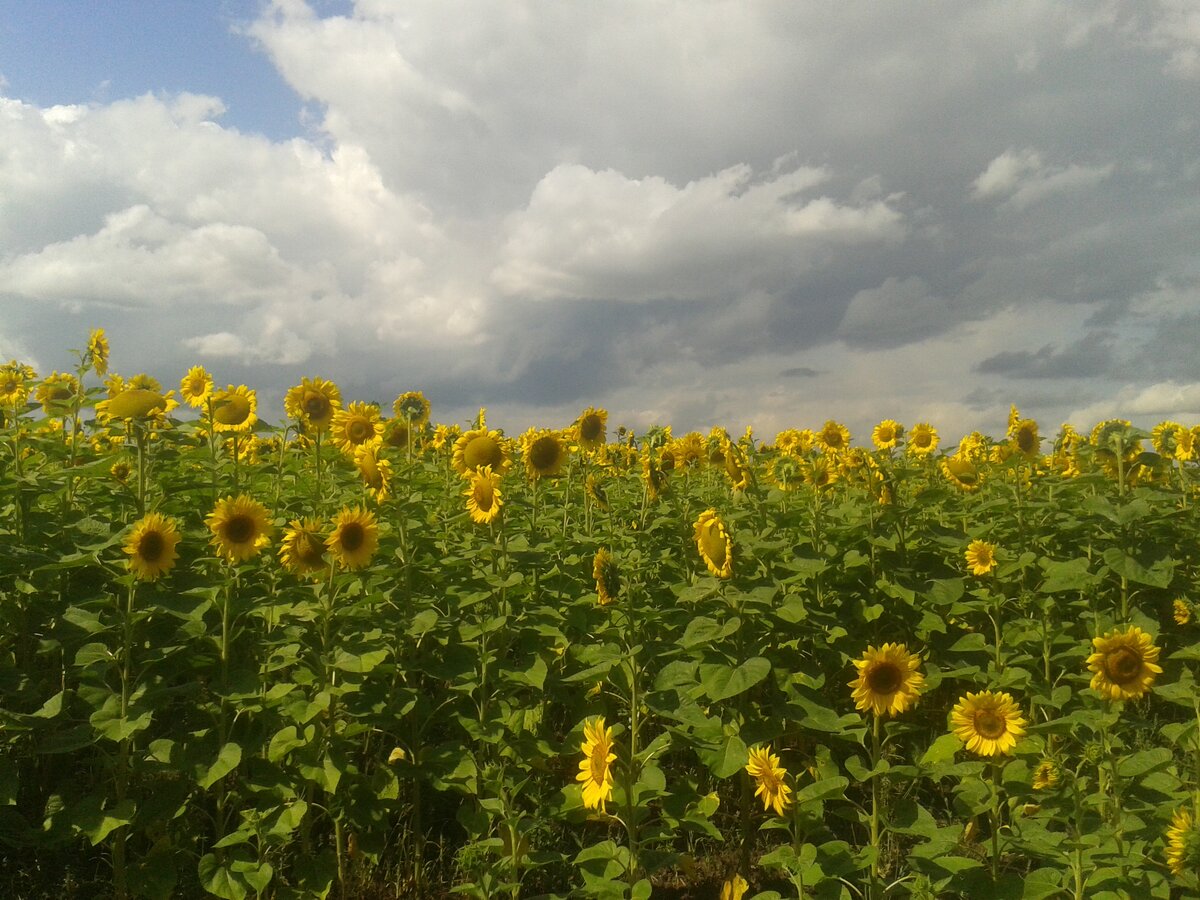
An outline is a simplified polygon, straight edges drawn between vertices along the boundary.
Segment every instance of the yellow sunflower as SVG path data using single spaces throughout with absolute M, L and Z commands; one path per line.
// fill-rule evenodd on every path
M 1021 419 L 1014 424 L 1010 431 L 1010 445 L 1013 450 L 1030 459 L 1037 457 L 1040 452 L 1040 436 L 1036 420 L 1030 419 Z
M 964 492 L 969 493 L 978 490 L 983 480 L 982 473 L 971 459 L 960 453 L 941 461 L 941 469 L 944 476 L 949 482 Z
M 129 555 L 128 567 L 138 580 L 154 581 L 171 569 L 178 558 L 176 547 L 181 539 L 176 522 L 157 513 L 148 513 L 133 525 L 123 547 L 125 553 Z
M 359 446 L 355 452 L 354 461 L 366 487 L 371 490 L 376 502 L 381 503 L 390 495 L 391 478 L 392 470 L 390 461 L 379 455 L 379 449 L 373 444 Z
M 732 543 L 723 523 L 715 509 L 709 508 L 700 514 L 694 525 L 694 537 L 700 555 L 710 573 L 719 578 L 729 578 L 732 574 Z
M 730 443 L 726 443 L 723 466 L 725 472 L 730 481 L 731 487 L 734 492 L 746 491 L 753 481 L 753 473 L 745 458 L 741 449 Z
M 510 463 L 500 432 L 481 427 L 464 432 L 454 444 L 452 462 L 455 469 L 461 476 L 466 477 L 470 473 L 487 465 L 494 474 L 503 475 L 508 471 Z
M 98 328 L 91 331 L 88 344 L 87 355 L 96 374 L 102 378 L 106 375 L 108 366 L 110 349 L 104 328 Z
M 741 900 L 748 891 L 749 887 L 745 879 L 739 874 L 734 874 L 722 884 L 718 900 Z
M 790 797 L 792 790 L 784 781 L 788 771 L 780 765 L 779 757 L 770 752 L 770 745 L 763 747 L 757 747 L 749 749 L 749 761 L 745 768 L 746 772 L 755 779 L 757 787 L 755 795 L 762 798 L 764 811 L 774 808 L 777 815 L 782 816 L 785 810 L 791 803 Z
M 119 460 L 110 467 L 110 474 L 112 478 L 122 485 L 126 484 L 132 473 L 132 465 L 126 460 Z
M 605 717 L 595 717 L 584 724 L 584 740 L 581 745 L 583 756 L 576 779 L 582 786 L 582 797 L 585 808 L 592 809 L 598 808 L 602 814 L 606 812 L 605 803 L 611 798 L 613 790 L 612 763 L 616 758 L 611 727 L 605 728 Z
M 647 450 L 643 455 L 642 460 L 643 476 L 648 498 L 655 501 L 669 490 L 669 476 L 659 461 L 655 460 L 652 451 Z
M 980 576 L 986 575 L 993 571 L 997 564 L 997 548 L 994 544 L 980 540 L 972 540 L 965 552 L 965 558 L 968 569 L 973 575 Z
M 1192 461 L 1197 458 L 1197 450 L 1200 443 L 1200 426 L 1196 426 L 1191 429 L 1182 428 L 1177 435 L 1174 457 L 1181 462 Z
M 851 438 L 849 430 L 843 425 L 833 420 L 828 420 L 822 428 L 816 435 L 817 442 L 825 452 L 838 453 L 848 449 Z
M 599 548 L 595 554 L 593 566 L 593 572 L 598 598 L 598 604 L 602 606 L 607 605 L 617 599 L 621 585 L 619 570 L 609 551 L 604 548 Z
M 1173 601 L 1172 616 L 1175 623 L 1180 626 L 1188 624 L 1192 618 L 1192 609 L 1190 604 L 1185 600 L 1181 598 L 1177 598 Z
M 257 421 L 257 401 L 255 392 L 244 385 L 228 385 L 226 389 L 213 392 L 210 398 L 213 430 L 218 433 L 248 433 Z
M 403 420 L 415 429 L 423 427 L 429 420 L 431 411 L 430 404 L 421 391 L 409 391 L 398 396 L 393 405 L 393 412 L 394 416 Z
M 180 384 L 180 395 L 192 408 L 203 408 L 211 394 L 214 384 L 212 377 L 203 366 L 198 365 L 191 368 L 182 378 Z
M 381 443 L 383 430 L 379 409 L 375 405 L 357 401 L 349 404 L 347 408 L 338 410 L 333 414 L 331 435 L 332 439 L 341 450 L 348 455 L 352 455 L 359 446 Z
M 328 571 L 329 563 L 325 553 L 325 537 L 321 532 L 321 522 L 316 516 L 302 519 L 293 519 L 286 530 L 282 540 L 279 555 L 280 560 L 285 569 L 299 575 L 314 575 L 319 577 Z
M 827 489 L 833 485 L 839 478 L 838 467 L 825 456 L 804 463 L 804 480 L 819 491 Z
M 909 652 L 905 644 L 885 643 L 879 649 L 869 646 L 861 659 L 852 660 L 859 676 L 848 685 L 853 688 L 852 696 L 859 710 L 873 712 L 876 716 L 897 715 L 916 705 L 925 678 L 918 670 L 921 664 L 921 656 Z
M 25 405 L 28 399 L 29 392 L 28 381 L 22 369 L 21 365 L 14 360 L 0 368 L 0 406 L 12 409 Z
M 368 563 L 378 547 L 379 539 L 379 531 L 376 519 L 373 513 L 361 507 L 353 508 L 346 507 L 341 510 L 333 520 L 333 530 L 326 540 L 326 546 L 342 568 L 350 570 L 360 569 Z
M 502 494 L 500 487 L 501 475 L 492 471 L 490 466 L 485 465 L 468 473 L 469 485 L 464 493 L 467 508 L 471 518 L 476 523 L 489 524 L 496 520 L 500 514 L 503 505 Z
M 1049 759 L 1042 759 L 1035 769 L 1032 780 L 1032 786 L 1035 791 L 1050 790 L 1056 787 L 1060 780 L 1060 769 L 1057 763 Z
M 1178 876 L 1200 865 L 1200 831 L 1195 826 L 1195 820 L 1192 810 L 1185 806 L 1180 808 L 1174 812 L 1171 824 L 1166 831 L 1166 862 L 1172 874 Z
M 606 512 L 610 511 L 610 506 L 607 491 L 601 478 L 594 474 L 589 474 L 585 481 L 585 491 L 587 496 L 595 506 Z
M 285 396 L 285 411 L 288 416 L 319 432 L 325 431 L 331 424 L 342 403 L 340 391 L 335 383 L 321 378 L 306 378 L 301 378 L 301 383 L 289 389 Z
M 227 497 L 219 501 L 205 520 L 212 534 L 211 541 L 219 554 L 232 564 L 247 560 L 258 554 L 269 542 L 269 516 L 266 507 L 243 493 L 236 498 Z
M 1136 626 L 1129 626 L 1126 630 L 1115 629 L 1101 637 L 1093 638 L 1094 652 L 1088 657 L 1087 664 L 1093 675 L 1090 686 L 1102 696 L 1111 700 L 1135 699 L 1146 694 L 1157 675 L 1164 671 L 1157 663 L 1160 652 L 1149 635 Z
M 444 449 L 448 446 L 452 448 L 454 443 L 460 435 L 461 431 L 458 425 L 452 425 L 438 424 L 434 429 L 431 445 L 434 450 L 440 451 Z
M 951 722 L 954 734 L 965 744 L 968 750 L 982 756 L 994 756 L 1011 753 L 1017 743 L 1018 738 L 1024 734 L 1027 722 L 1012 697 L 1006 692 L 983 691 L 978 693 L 969 692 L 956 704 L 951 713 Z
M 114 419 L 144 419 L 156 416 L 168 408 L 168 398 L 156 391 L 140 388 L 129 388 L 121 391 L 110 399 L 100 401 L 96 406 L 96 416 L 102 423 Z
M 569 455 L 568 445 L 559 432 L 546 429 L 531 429 L 522 436 L 521 442 L 526 474 L 532 480 L 547 477 L 556 477 L 560 475 Z
M 584 450 L 591 451 L 597 450 L 605 444 L 608 414 L 606 410 L 589 407 L 580 414 L 575 423 L 579 444 Z
M 903 435 L 903 426 L 894 420 L 886 419 L 876 425 L 872 433 L 872 440 L 877 449 L 890 450 L 896 447 Z
M 781 490 L 788 491 L 795 490 L 805 482 L 806 468 L 804 463 L 794 456 L 786 453 L 781 453 L 770 463 L 770 474 L 773 481 Z
M 66 411 L 71 400 L 76 396 L 78 389 L 78 381 L 73 374 L 53 372 L 37 387 L 35 397 L 47 415 L 61 415 Z
M 916 423 L 909 434 L 905 449 L 910 456 L 925 457 L 933 454 L 938 447 L 940 438 L 935 428 L 926 422 Z

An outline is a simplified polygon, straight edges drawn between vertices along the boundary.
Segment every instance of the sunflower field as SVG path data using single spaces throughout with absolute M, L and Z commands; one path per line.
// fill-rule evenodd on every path
M 279 425 L 259 420 L 256 392 L 193 367 L 177 384 L 110 373 L 108 341 L 97 329 L 71 371 L 40 376 L 19 361 L 0 366 L 0 889 L 9 897 L 316 897 L 1019 898 L 1200 897 L 1200 637 L 1195 606 L 1200 568 L 1200 428 L 1165 421 L 1148 434 L 1119 419 L 1047 435 L 1014 407 L 1006 434 L 946 440 L 932 424 L 885 421 L 855 438 L 838 422 L 765 436 L 614 428 L 601 408 L 513 437 L 476 421 L 436 426 L 418 390 L 385 403 L 348 399 L 327 379 L 305 378 L 288 392 Z

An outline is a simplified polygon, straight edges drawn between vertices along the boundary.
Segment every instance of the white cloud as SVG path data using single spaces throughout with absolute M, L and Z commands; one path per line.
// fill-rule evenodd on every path
M 1055 193 L 1077 191 L 1092 187 L 1111 177 L 1115 169 L 1115 165 L 1091 166 L 1075 164 L 1060 166 L 1047 164 L 1036 150 L 1029 149 L 1008 150 L 991 161 L 986 169 L 974 180 L 972 195 L 977 199 L 1006 198 L 1002 205 L 1021 211 Z
M 1173 419 L 1190 422 L 1200 420 L 1200 382 L 1181 383 L 1173 381 L 1167 381 L 1144 386 L 1126 384 L 1106 398 L 1081 407 L 1071 412 L 1071 420 L 1085 426 L 1093 425 L 1097 422 L 1112 418 Z

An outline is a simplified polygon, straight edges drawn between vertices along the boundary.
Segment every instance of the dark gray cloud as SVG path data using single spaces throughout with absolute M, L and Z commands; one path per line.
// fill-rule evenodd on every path
M 1035 350 L 1004 351 L 981 361 L 976 368 L 978 373 L 1019 378 L 1042 378 L 1065 379 L 1100 377 L 1111 371 L 1118 354 L 1118 341 L 1115 334 L 1107 332 L 1093 332 L 1065 347 L 1046 344 Z

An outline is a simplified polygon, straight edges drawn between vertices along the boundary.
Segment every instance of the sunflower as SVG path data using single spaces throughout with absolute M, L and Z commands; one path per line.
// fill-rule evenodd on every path
M 1196 460 L 1197 456 L 1198 443 L 1200 443 L 1200 425 L 1190 429 L 1182 428 L 1177 434 L 1177 438 L 1174 457 L 1181 462 Z
M 53 372 L 37 387 L 35 397 L 47 415 L 62 414 L 65 410 L 66 404 L 76 396 L 78 389 L 78 381 L 73 374 Z
M 393 415 L 407 422 L 414 428 L 419 428 L 423 426 L 429 421 L 431 410 L 430 404 L 421 391 L 409 391 L 398 395 L 393 404 Z
M 382 422 L 382 443 L 388 447 L 395 449 L 404 449 L 407 453 L 412 429 L 405 419 L 399 417 L 393 417 Z
M 848 429 L 843 425 L 833 420 L 828 420 L 822 428 L 816 435 L 816 441 L 826 453 L 839 453 L 849 447 L 851 437 Z
M 661 465 L 661 461 L 656 461 L 651 451 L 647 451 L 643 455 L 642 461 L 643 477 L 648 498 L 655 501 L 669 490 L 669 476 L 666 469 Z
M 903 426 L 894 420 L 886 419 L 873 428 L 872 441 L 878 450 L 893 450 L 898 444 L 903 434 Z
M 467 499 L 466 505 L 471 518 L 476 523 L 489 524 L 496 520 L 500 514 L 503 504 L 500 488 L 500 475 L 492 470 L 490 466 L 485 465 L 468 473 L 469 485 L 463 494 Z
M 387 459 L 380 456 L 378 449 L 374 444 L 359 446 L 355 452 L 354 461 L 366 487 L 371 490 L 377 503 L 381 503 L 390 495 L 391 477 L 391 464 Z
M 715 509 L 709 508 L 700 514 L 694 525 L 694 537 L 700 555 L 710 573 L 719 578 L 729 578 L 732 574 L 732 543 L 720 518 Z
M 726 443 L 723 467 L 730 481 L 732 490 L 738 492 L 747 490 L 752 482 L 753 474 L 741 450 L 731 443 Z
M 832 486 L 838 479 L 838 468 L 825 457 L 820 457 L 804 464 L 804 480 L 818 490 L 823 490 Z
M 203 366 L 198 365 L 191 368 L 182 378 L 180 384 L 180 396 L 193 408 L 203 408 L 211 394 L 214 384 L 212 377 Z
M 815 440 L 815 434 L 809 429 L 800 430 L 794 429 L 788 429 L 777 433 L 775 441 L 776 449 L 781 453 L 797 456 L 805 454 L 812 448 Z
M 89 338 L 87 356 L 96 374 L 102 378 L 107 372 L 110 350 L 109 343 L 103 328 L 92 329 Z
M 745 768 L 746 772 L 755 779 L 757 786 L 755 794 L 763 799 L 764 811 L 774 808 L 776 814 L 782 816 L 786 807 L 791 803 L 790 796 L 792 791 L 784 781 L 788 771 L 780 765 L 778 756 L 770 752 L 770 745 L 763 747 L 757 747 L 749 749 L 749 761 Z
M 971 574 L 978 576 L 985 576 L 994 570 L 997 564 L 996 545 L 980 540 L 972 540 L 965 552 L 966 563 Z
M 140 388 L 126 388 L 110 399 L 100 401 L 96 406 L 96 416 L 103 424 L 113 419 L 144 419 L 155 417 L 169 408 L 168 398 L 156 391 Z
M 434 450 L 440 451 L 448 446 L 453 447 L 453 445 L 460 435 L 461 431 L 458 425 L 452 425 L 438 424 L 434 430 L 433 437 L 431 441 L 431 445 Z
M 139 580 L 154 581 L 173 567 L 178 557 L 176 549 L 180 536 L 176 522 L 157 513 L 148 513 L 133 525 L 122 549 L 131 557 L 128 561 L 129 569 Z
M 1050 790 L 1058 785 L 1060 778 L 1060 767 L 1052 759 L 1042 759 L 1035 769 L 1032 779 L 1032 786 L 1035 791 Z
M 786 453 L 781 453 L 770 463 L 770 474 L 772 479 L 781 490 L 788 491 L 795 490 L 805 481 L 806 467 L 798 458 Z
M 612 762 L 617 758 L 613 752 L 612 727 L 605 728 L 605 717 L 595 717 L 584 724 L 584 740 L 580 746 L 584 757 L 579 764 L 579 772 L 575 779 L 582 784 L 582 797 L 585 808 L 592 809 L 598 808 L 602 814 L 606 812 L 605 804 L 611 797 L 613 791 Z
M 965 493 L 970 493 L 978 490 L 983 481 L 981 471 L 970 458 L 960 453 L 941 461 L 941 469 L 945 478 Z
M 1173 601 L 1172 616 L 1175 623 L 1180 626 L 1188 624 L 1192 618 L 1192 610 L 1190 604 L 1185 600 L 1181 598 L 1177 598 Z
M 0 406 L 12 409 L 20 406 L 24 406 L 28 399 L 29 391 L 27 379 L 20 365 L 14 360 L 0 368 Z
M 162 392 L 162 384 L 155 378 L 145 373 L 138 373 L 131 378 L 124 385 L 125 388 L 150 390 L 157 392 Z
M 218 433 L 248 433 L 257 421 L 256 409 L 257 405 L 256 393 L 244 385 L 228 385 L 226 389 L 213 392 L 209 401 L 211 405 L 213 430 Z
M 288 416 L 319 432 L 325 431 L 331 424 L 335 414 L 341 407 L 342 402 L 339 388 L 333 382 L 319 378 L 306 378 L 301 378 L 301 383 L 289 389 L 284 399 L 285 411 Z
M 917 671 L 921 664 L 921 656 L 909 652 L 905 644 L 885 643 L 879 649 L 869 646 L 861 659 L 852 661 L 859 676 L 848 685 L 853 688 L 852 696 L 859 710 L 872 712 L 877 716 L 901 714 L 915 705 L 924 682 L 924 675 Z
M 744 878 L 739 874 L 734 874 L 722 884 L 721 890 L 719 896 L 719 900 L 741 900 L 747 892 L 749 888 L 748 884 Z
M 1090 686 L 1102 696 L 1111 700 L 1135 699 L 1146 694 L 1157 675 L 1163 671 L 1157 662 L 1161 650 L 1154 645 L 1150 636 L 1135 625 L 1124 630 L 1114 629 L 1104 636 L 1093 638 L 1094 651 L 1087 659 L 1088 668 L 1094 673 Z
M 322 575 L 328 571 L 329 563 L 325 554 L 325 537 L 321 532 L 321 522 L 316 516 L 302 519 L 293 519 L 286 530 L 280 546 L 279 558 L 284 568 L 298 575 Z
M 1195 819 L 1192 811 L 1185 806 L 1180 808 L 1174 812 L 1171 824 L 1166 831 L 1166 861 L 1171 873 L 1178 876 L 1200 865 L 1200 831 L 1195 826 Z
M 595 506 L 606 512 L 610 511 L 610 506 L 606 489 L 601 478 L 594 474 L 588 474 L 585 483 L 585 491 L 587 496 Z
M 510 464 L 500 432 L 481 427 L 464 432 L 454 444 L 452 462 L 455 469 L 461 476 L 467 477 L 469 473 L 486 466 L 495 474 L 502 475 L 507 472 Z
M 923 457 L 932 455 L 936 450 L 939 444 L 939 435 L 935 428 L 926 422 L 916 423 L 909 434 L 906 446 L 906 451 L 909 455 Z
M 1040 452 L 1040 436 L 1036 420 L 1030 419 L 1023 419 L 1016 422 L 1010 430 L 1009 445 L 1013 450 L 1030 459 L 1037 457 Z
M 231 563 L 245 561 L 258 554 L 269 542 L 269 517 L 266 507 L 243 493 L 236 498 L 228 497 L 218 501 L 206 522 L 212 534 L 211 541 L 219 554 Z
M 126 484 L 132 473 L 132 468 L 130 463 L 126 460 L 119 460 L 110 467 L 110 474 L 112 478 L 122 485 Z
M 331 438 L 344 453 L 352 455 L 358 447 L 368 444 L 375 444 L 381 442 L 383 429 L 380 419 L 379 409 L 375 405 L 357 401 L 349 404 L 346 409 L 339 409 L 333 414 Z
M 544 477 L 556 477 L 561 474 L 562 469 L 567 460 L 569 451 L 565 441 L 559 432 L 546 429 L 531 429 L 522 436 L 521 442 L 526 472 L 529 478 L 534 481 Z
M 575 423 L 579 444 L 584 450 L 591 451 L 597 450 L 605 444 L 608 414 L 606 410 L 589 407 L 580 414 Z
M 621 587 L 620 572 L 609 551 L 604 548 L 599 548 L 595 554 L 593 566 L 593 572 L 598 598 L 598 604 L 602 606 L 607 605 L 617 599 Z
M 326 538 L 326 546 L 343 569 L 351 570 L 360 569 L 368 563 L 378 547 L 379 539 L 379 529 L 374 514 L 361 507 L 353 508 L 347 507 L 342 509 L 334 519 L 332 533 Z
M 1024 734 L 1027 722 L 1012 697 L 1006 692 L 983 691 L 978 693 L 969 692 L 954 706 L 950 717 L 954 733 L 966 746 L 968 750 L 982 756 L 994 756 L 1011 753 L 1019 737 Z

